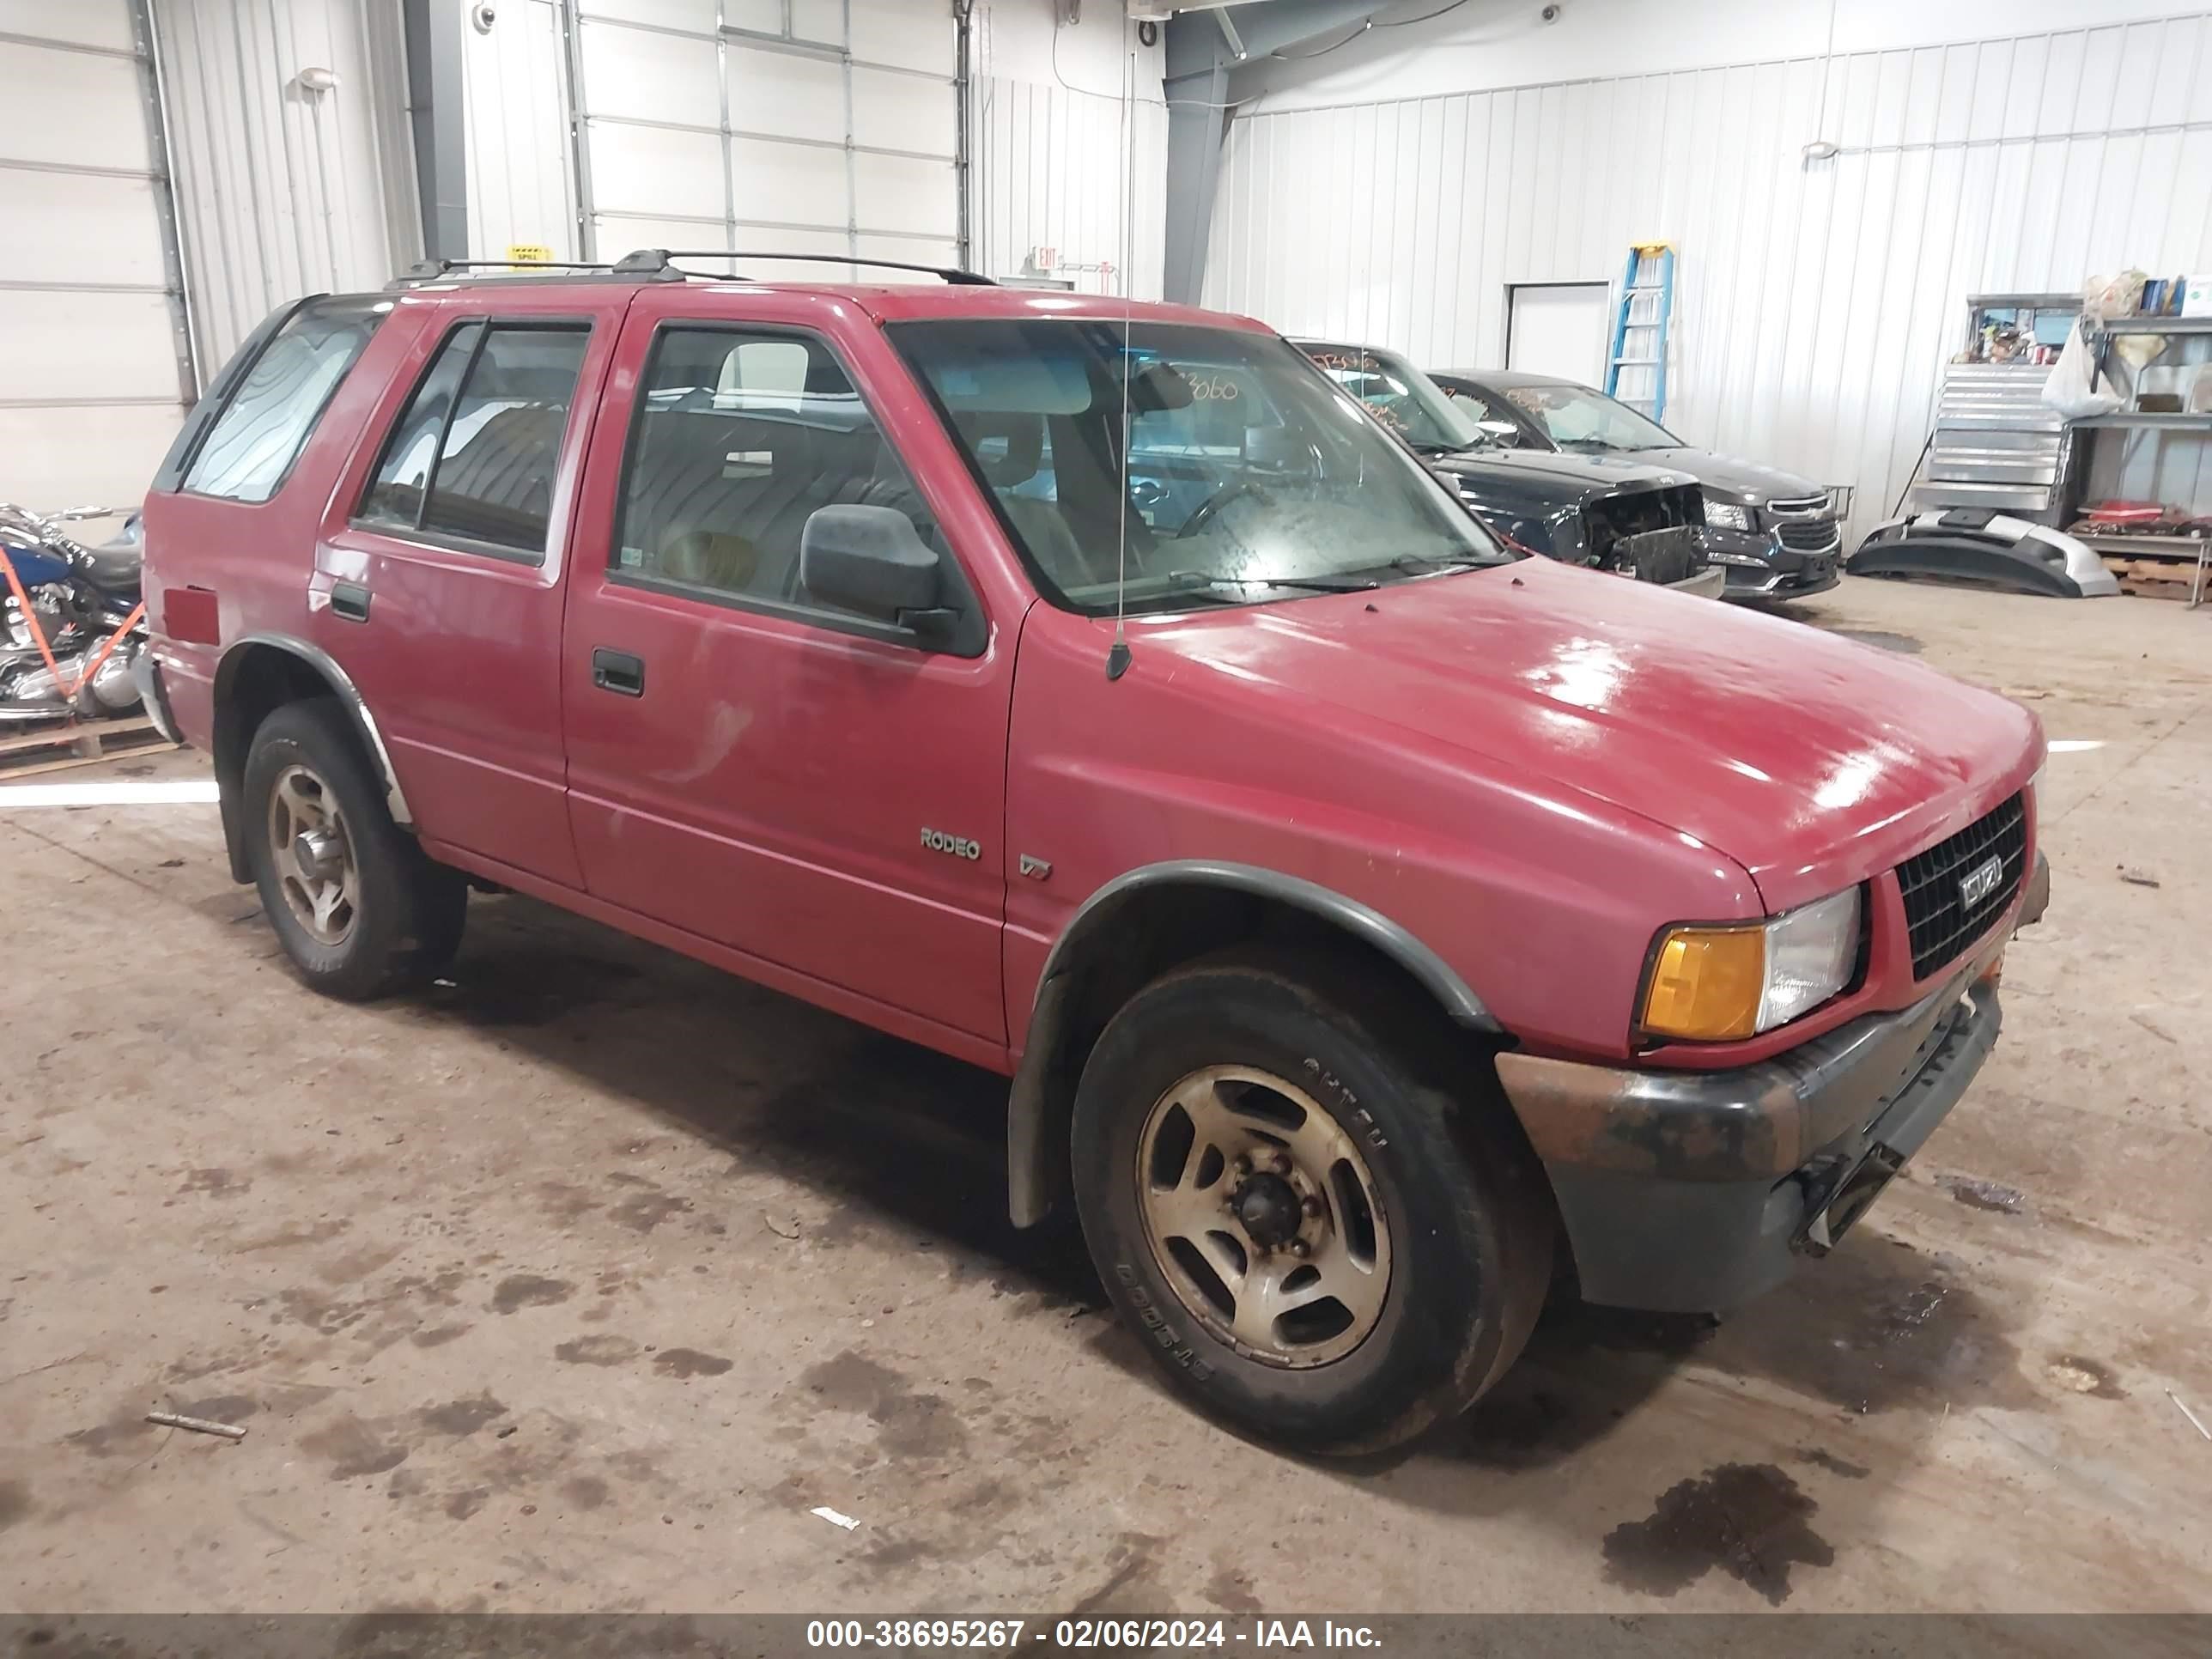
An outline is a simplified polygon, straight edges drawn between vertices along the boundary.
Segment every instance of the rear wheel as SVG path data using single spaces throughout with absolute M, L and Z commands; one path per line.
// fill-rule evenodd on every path
M 442 969 L 458 949 L 465 917 L 466 886 L 459 874 L 428 859 L 412 838 L 397 827 L 342 711 L 331 699 L 315 699 L 282 705 L 257 729 L 246 765 L 243 788 L 249 860 L 264 909 L 301 978 L 315 989 L 347 1000 L 371 999 Z
M 1506 1370 L 1525 1340 L 1549 1284 L 1553 1224 L 1532 1159 L 1474 1085 L 1443 1090 L 1453 1051 L 1322 959 L 1279 968 L 1255 957 L 1226 957 L 1176 971 L 1139 993 L 1112 1021 L 1085 1066 L 1073 1124 L 1076 1192 L 1087 1240 L 1109 1291 L 1171 1380 L 1204 1407 L 1260 1436 L 1307 1450 L 1348 1454 L 1392 1446 L 1466 1407 Z

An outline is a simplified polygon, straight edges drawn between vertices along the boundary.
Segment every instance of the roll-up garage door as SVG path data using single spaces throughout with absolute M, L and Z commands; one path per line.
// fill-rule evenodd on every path
M 578 197 L 596 258 L 611 258 L 638 246 L 723 247 L 892 258 L 938 265 L 959 263 L 957 38 L 950 0 L 579 0 L 572 52 L 584 124 Z
M 149 119 L 150 70 L 137 9 L 126 0 L 0 0 L 0 222 L 8 231 L 0 240 L 0 496 L 41 510 L 86 505 L 133 506 L 143 494 L 194 391 L 157 122 Z

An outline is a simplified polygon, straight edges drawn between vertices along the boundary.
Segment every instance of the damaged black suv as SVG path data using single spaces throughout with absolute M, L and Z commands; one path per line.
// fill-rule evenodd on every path
M 1723 591 L 1726 573 L 1706 556 L 1703 492 L 1689 475 L 1613 457 L 1509 449 L 1496 443 L 1431 380 L 1399 354 L 1374 347 L 1303 339 L 1296 343 L 1328 374 L 1369 408 L 1453 486 L 1492 532 L 1534 553 L 1714 598 Z

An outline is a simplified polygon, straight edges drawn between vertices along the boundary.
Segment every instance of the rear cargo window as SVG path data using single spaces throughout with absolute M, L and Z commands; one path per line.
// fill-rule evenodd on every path
M 366 303 L 356 298 L 312 302 L 299 311 L 268 341 L 204 439 L 181 487 L 188 492 L 256 503 L 270 500 L 282 485 L 337 388 L 390 307 L 383 302 Z
M 395 425 L 357 516 L 362 522 L 398 527 L 535 557 L 545 551 L 559 453 L 590 332 L 587 325 L 469 323 L 450 334 Z

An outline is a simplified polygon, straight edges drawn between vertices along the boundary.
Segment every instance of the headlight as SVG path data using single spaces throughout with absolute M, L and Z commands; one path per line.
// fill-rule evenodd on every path
M 1861 890 L 1854 888 L 1761 923 L 1670 927 L 1660 935 L 1641 1001 L 1640 1028 L 1653 1036 L 1698 1041 L 1732 1041 L 1753 1036 L 1792 1020 L 1846 988 L 1856 961 L 1860 939 Z
M 1721 501 L 1707 496 L 1705 502 L 1705 522 L 1711 526 L 1741 532 L 1749 532 L 1753 527 L 1749 508 L 1739 504 Z

